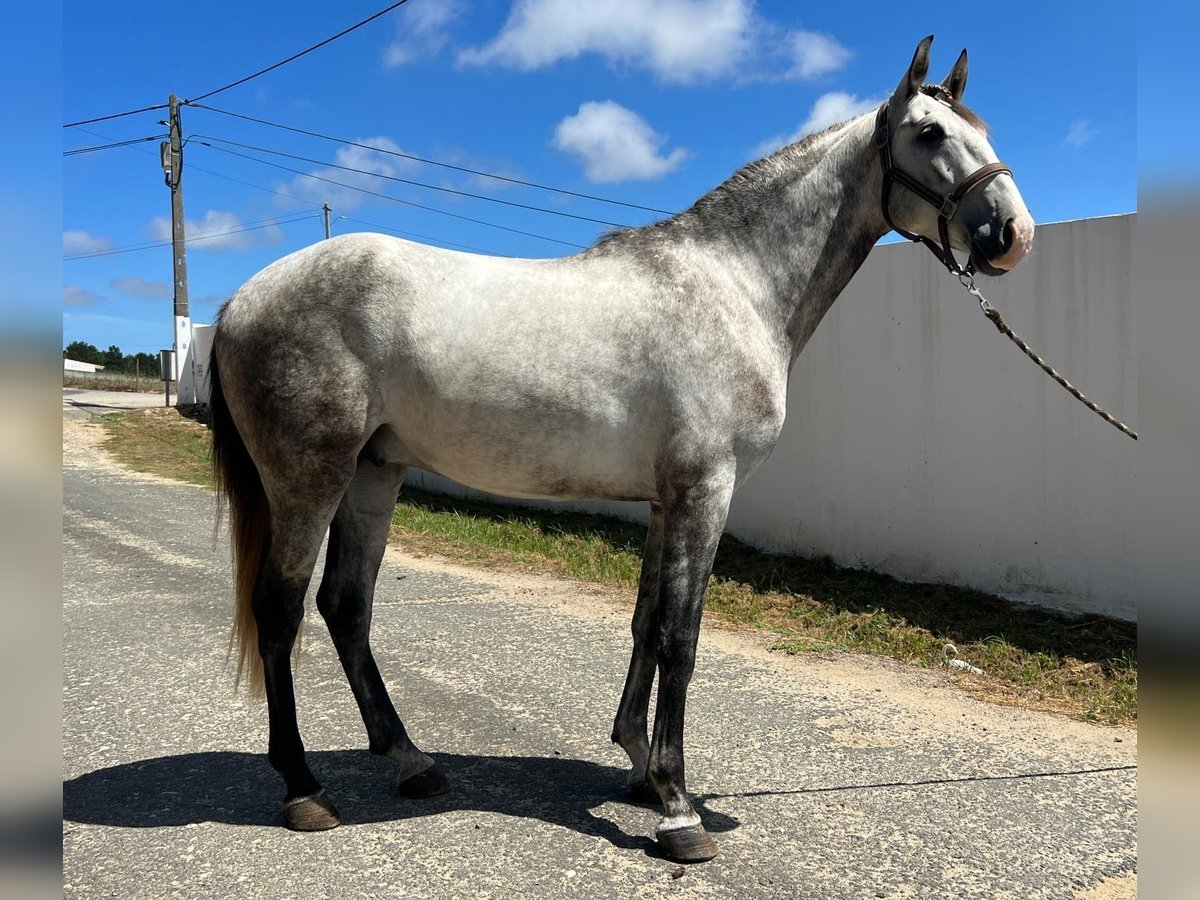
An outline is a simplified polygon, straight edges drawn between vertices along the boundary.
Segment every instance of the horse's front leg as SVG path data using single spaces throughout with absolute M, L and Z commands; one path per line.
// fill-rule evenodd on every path
M 664 855 L 679 861 L 696 862 L 712 859 L 718 850 L 689 800 L 686 789 L 683 740 L 687 688 L 693 671 L 705 595 L 733 489 L 734 475 L 732 463 L 693 484 L 669 486 L 664 497 L 665 517 L 656 651 L 659 665 L 659 686 L 648 775 L 664 806 L 664 815 L 655 832 Z
M 657 794 L 647 780 L 650 749 L 647 731 L 647 716 L 650 693 L 657 664 L 656 652 L 659 592 L 664 523 L 664 512 L 661 503 L 652 503 L 635 610 L 632 621 L 633 647 L 627 678 L 612 732 L 612 740 L 623 748 L 631 760 L 632 768 L 626 785 L 633 799 L 643 802 L 657 801 Z

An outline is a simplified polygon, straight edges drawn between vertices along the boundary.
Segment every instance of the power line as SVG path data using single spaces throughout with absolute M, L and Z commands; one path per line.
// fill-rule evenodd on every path
M 158 104 L 140 108 L 78 121 L 64 124 L 62 128 L 70 128 L 123 117 L 139 113 L 157 110 L 166 108 L 167 104 Z
M 624 223 L 619 223 L 494 197 L 430 184 L 339 164 L 217 137 L 205 134 L 194 134 L 191 139 L 198 140 L 205 139 L 228 145 L 334 169 L 346 171 L 459 196 L 596 224 L 619 228 L 631 227 Z
M 189 162 L 188 167 L 189 171 L 203 173 L 257 190 L 282 197 L 317 210 L 322 208 L 310 201 L 287 193 L 233 177 Z M 416 238 L 448 246 L 491 255 L 502 255 L 492 251 L 422 234 L 403 231 L 352 217 L 340 216 L 338 218 L 403 236 Z M 98 137 L 111 140 L 110 136 L 82 127 L 80 130 Z M 145 247 L 125 248 L 120 252 L 130 252 L 130 250 L 143 249 L 164 245 L 160 241 Z M 99 251 L 98 255 L 110 255 L 112 251 Z M 70 258 L 90 258 L 85 253 Z M 137 148 L 142 152 L 152 155 L 147 151 Z M 209 149 L 221 149 L 213 146 Z
M 386 8 L 330 37 L 323 40 L 287 58 L 230 83 L 200 95 L 185 103 L 195 102 L 215 95 L 240 85 L 300 58 L 342 37 L 395 9 L 407 2 L 407 0 L 400 0 Z M 63 124 L 63 128 L 75 127 L 165 108 L 168 104 L 157 104 L 136 109 Z
M 223 92 L 240 85 L 300 58 L 342 37 L 373 21 L 404 4 L 407 0 L 398 1 L 355 24 L 285 59 L 250 74 L 242 78 L 183 102 L 193 103 Z
M 166 135 L 153 135 L 145 137 L 114 142 L 105 144 L 79 148 L 64 151 L 63 156 L 68 157 L 141 143 L 162 139 Z
M 537 183 L 512 177 L 456 165 L 333 136 L 209 106 L 192 101 L 184 101 L 188 105 L 197 108 L 291 132 L 418 162 L 478 176 L 598 202 L 649 212 L 667 215 L 675 215 L 672 211 L 660 209 Z
M 193 234 L 187 237 L 187 243 L 272 227 L 292 224 L 310 219 L 319 218 L 314 213 L 288 218 L 279 217 L 274 219 L 260 220 L 258 224 L 253 223 L 237 228 Z M 169 239 L 92 252 L 63 256 L 64 261 L 95 258 L 170 246 L 174 241 Z
M 208 169 L 198 166 L 189 161 L 188 166 L 189 172 L 200 172 L 251 188 L 285 198 L 305 206 L 320 210 L 322 207 L 309 200 L 297 197 L 271 188 L 245 181 Z
M 320 176 L 267 160 L 225 148 L 200 142 L 202 146 L 207 146 L 217 151 L 293 173 L 304 177 L 391 201 L 415 208 L 493 228 L 580 249 L 588 249 L 584 245 L 514 228 L 401 199 L 393 196 Z
M 302 205 L 317 209 L 322 208 L 309 200 L 292 196 L 283 192 L 245 181 L 199 166 L 189 161 L 187 170 L 200 172 L 254 189 L 286 198 Z M 79 130 L 107 140 L 115 140 L 110 136 L 85 128 Z M 121 146 L 132 142 L 117 142 L 111 146 Z M 137 148 L 144 153 L 153 156 L 152 152 Z

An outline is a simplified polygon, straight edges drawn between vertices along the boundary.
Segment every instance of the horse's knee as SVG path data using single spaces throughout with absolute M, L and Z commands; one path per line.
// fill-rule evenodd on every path
M 682 679 L 686 685 L 695 667 L 697 639 L 690 634 L 684 635 L 668 631 L 661 631 L 655 641 L 655 653 L 660 669 L 660 679 Z

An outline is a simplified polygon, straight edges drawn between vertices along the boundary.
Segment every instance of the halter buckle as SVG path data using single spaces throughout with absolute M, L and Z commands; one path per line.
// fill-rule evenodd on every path
M 948 220 L 952 219 L 956 212 L 958 202 L 950 197 L 946 197 L 939 211 L 940 216 Z

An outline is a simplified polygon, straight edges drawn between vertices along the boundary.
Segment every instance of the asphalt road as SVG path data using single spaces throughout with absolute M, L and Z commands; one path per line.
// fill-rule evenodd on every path
M 69 897 L 923 897 L 1038 898 L 1124 896 L 1136 887 L 1136 733 L 982 704 L 947 685 L 947 677 L 858 658 L 787 657 L 771 653 L 762 639 L 705 628 L 687 722 L 689 785 L 722 852 L 711 863 L 683 868 L 657 857 L 651 837 L 658 813 L 623 801 L 625 758 L 607 741 L 628 655 L 628 597 L 534 575 L 494 574 L 389 552 L 378 582 L 373 643 L 385 678 L 414 739 L 441 762 L 452 781 L 451 792 L 428 801 L 407 800 L 394 794 L 390 763 L 367 754 L 361 722 L 319 617 L 310 613 L 296 685 L 302 726 L 313 768 L 341 810 L 344 826 L 326 833 L 294 834 L 278 824 L 282 785 L 266 762 L 266 710 L 232 694 L 226 658 L 231 578 L 226 543 L 212 540 L 213 497 L 200 489 L 121 472 L 96 447 L 95 428 L 67 414 L 64 396 L 64 883 Z M 72 395 L 73 410 L 90 400 Z

